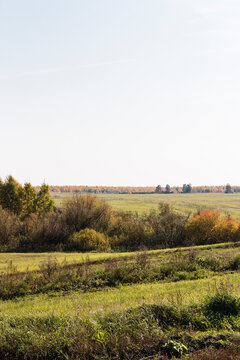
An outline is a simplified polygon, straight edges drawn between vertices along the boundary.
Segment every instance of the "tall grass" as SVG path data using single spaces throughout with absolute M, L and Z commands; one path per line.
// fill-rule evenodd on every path
M 150 305 L 143 305 L 116 313 L 103 314 L 99 313 L 92 319 L 83 320 L 77 317 L 73 318 L 57 315 L 40 316 L 32 315 L 22 318 L 3 315 L 0 319 L 0 358 L 15 359 L 80 359 L 84 360 L 91 359 L 141 359 L 153 356 L 157 358 L 180 358 L 183 353 L 191 353 L 194 359 L 198 359 L 198 354 L 203 354 L 203 348 L 207 353 L 214 348 L 216 355 L 221 348 L 220 354 L 233 355 L 240 350 L 239 338 L 233 336 L 232 331 L 240 331 L 239 300 L 225 290 L 207 298 L 198 305 L 166 305 L 160 302 Z M 216 311 L 216 303 L 220 314 L 217 320 L 212 317 L 212 311 Z M 235 301 L 234 310 L 226 314 L 222 309 L 227 306 L 231 309 Z

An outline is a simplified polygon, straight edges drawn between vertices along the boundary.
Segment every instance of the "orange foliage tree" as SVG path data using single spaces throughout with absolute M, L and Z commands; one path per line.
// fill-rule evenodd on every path
M 187 237 L 191 244 L 195 245 L 202 244 L 208 244 L 224 242 L 229 242 L 237 240 L 237 235 L 239 227 L 239 223 L 235 220 L 229 215 L 222 219 L 220 212 L 216 211 L 204 210 L 197 215 L 191 218 L 188 222 L 186 226 L 186 231 Z

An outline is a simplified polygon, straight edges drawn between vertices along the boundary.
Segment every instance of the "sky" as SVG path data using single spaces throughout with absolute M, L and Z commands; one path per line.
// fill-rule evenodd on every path
M 240 185 L 240 168 L 237 159 L 240 148 L 240 0 L 40 0 L 0 0 L 0 176 L 3 180 L 10 173 L 21 183 L 28 181 L 36 185 L 46 182 L 52 185 L 87 185 L 130 186 L 181 185 L 186 182 L 195 185 L 224 185 L 228 182 L 234 185 Z

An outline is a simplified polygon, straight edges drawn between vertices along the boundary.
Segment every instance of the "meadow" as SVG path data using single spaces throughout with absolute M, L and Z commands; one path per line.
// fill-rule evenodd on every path
M 115 211 L 124 211 L 137 212 L 141 215 L 148 213 L 153 209 L 157 209 L 160 202 L 166 202 L 172 205 L 173 209 L 184 215 L 190 214 L 194 214 L 199 210 L 209 209 L 212 210 L 218 210 L 223 213 L 229 213 L 236 219 L 240 220 L 240 194 L 238 193 L 233 194 L 215 193 L 194 193 L 190 194 L 95 194 L 112 206 Z M 73 193 L 52 193 L 51 195 L 55 202 L 56 206 L 61 206 L 66 198 L 67 199 L 73 195 Z
M 14 359 L 166 359 L 180 358 L 185 359 L 185 351 L 181 352 L 182 346 L 187 348 L 188 359 L 222 359 L 238 359 L 240 322 L 240 243 L 225 243 L 211 245 L 121 253 L 10 253 L 0 254 L 1 273 L 0 278 L 0 352 L 1 358 Z M 172 352 L 171 347 L 173 343 L 181 349 L 176 353 Z M 230 314 L 221 314 L 222 309 L 228 309 L 229 305 L 226 301 L 230 303 Z M 216 302 L 219 318 L 212 314 Z M 7 289 L 12 299 L 5 299 Z M 210 312 L 209 306 L 214 307 Z M 169 344 L 170 350 L 165 349 Z

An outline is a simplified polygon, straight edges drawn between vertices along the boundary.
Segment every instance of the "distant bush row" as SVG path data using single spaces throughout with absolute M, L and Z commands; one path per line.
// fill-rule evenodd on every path
M 149 215 L 140 217 L 136 214 L 123 212 L 119 213 L 114 212 L 110 206 L 100 199 L 91 195 L 76 195 L 65 203 L 63 207 L 46 213 L 36 213 L 23 217 L 18 216 L 0 206 L 0 251 L 46 251 L 50 250 L 67 251 L 88 251 L 95 250 L 99 251 L 120 250 L 136 250 L 144 248 L 159 248 L 174 247 L 240 241 L 240 224 L 229 215 L 222 217 L 219 211 L 205 210 L 192 217 L 181 215 L 173 211 L 167 203 L 160 203 L 158 211 L 151 211 Z

